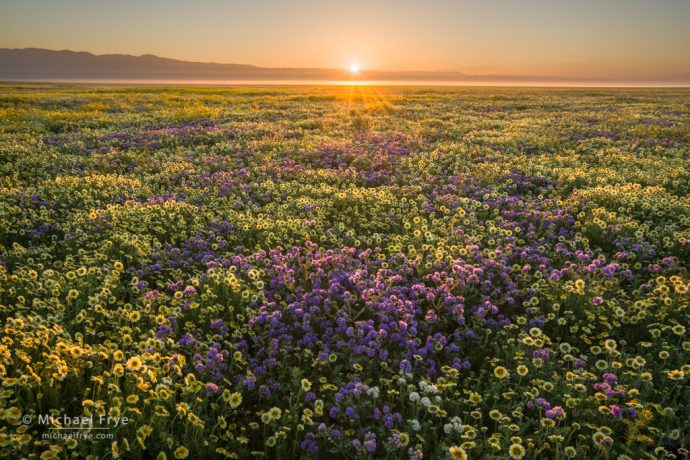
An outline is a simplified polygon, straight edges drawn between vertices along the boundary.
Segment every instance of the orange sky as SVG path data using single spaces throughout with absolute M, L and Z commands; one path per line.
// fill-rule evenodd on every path
M 121 1 L 85 0 L 38 1 L 0 0 L 0 47 L 36 47 L 90 51 L 96 53 L 153 54 L 187 60 L 251 64 L 269 67 L 348 67 L 355 61 L 364 69 L 401 70 L 460 71 L 473 74 L 533 75 L 564 77 L 634 79 L 690 74 L 690 0 L 476 0 L 345 0 L 262 0 L 242 1 L 200 0 L 193 2 L 155 0 Z

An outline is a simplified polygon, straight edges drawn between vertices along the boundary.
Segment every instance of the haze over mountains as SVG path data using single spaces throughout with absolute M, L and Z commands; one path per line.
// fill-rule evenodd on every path
M 65 50 L 59 51 L 34 48 L 14 49 L 0 48 L 0 81 L 111 82 L 181 82 L 196 83 L 251 82 L 306 82 L 310 81 L 321 82 L 350 80 L 358 81 L 409 82 L 439 82 L 465 84 L 566 84 L 585 85 L 589 84 L 624 85 L 636 84 L 670 86 L 690 86 L 690 74 L 635 81 L 570 79 L 545 76 L 475 75 L 456 72 L 402 71 L 387 71 L 365 70 L 355 74 L 343 69 L 311 68 L 268 68 L 242 64 L 231 64 L 191 62 L 148 55 L 136 56 L 120 54 L 95 55 L 91 53 Z

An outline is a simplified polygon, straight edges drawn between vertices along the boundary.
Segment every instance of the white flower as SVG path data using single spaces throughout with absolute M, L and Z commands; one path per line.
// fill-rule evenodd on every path
M 416 419 L 414 419 L 410 421 L 411 429 L 414 431 L 418 431 L 421 429 L 421 425 L 419 421 Z
M 379 387 L 376 386 L 368 389 L 367 394 L 375 399 L 379 397 L 380 393 L 380 391 Z
M 464 427 L 462 424 L 460 417 L 454 416 L 456 417 L 451 418 L 449 422 L 444 425 L 443 429 L 446 434 L 450 434 L 454 432 L 458 433 L 462 433 L 464 431 Z
M 411 392 L 413 393 L 410 393 L 409 398 L 411 402 L 417 402 L 420 400 L 420 396 L 419 393 L 415 392 Z
M 428 408 L 432 404 L 431 400 L 427 397 L 423 397 L 421 400 L 421 404 L 426 408 Z

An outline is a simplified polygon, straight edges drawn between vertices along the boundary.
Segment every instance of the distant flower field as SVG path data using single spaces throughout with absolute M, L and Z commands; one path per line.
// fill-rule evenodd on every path
M 211 458 L 592 459 L 687 458 L 690 444 L 690 90 L 424 89 L 357 87 L 293 88 L 161 88 L 3 85 L 0 94 L 0 456 L 12 458 L 171 459 Z

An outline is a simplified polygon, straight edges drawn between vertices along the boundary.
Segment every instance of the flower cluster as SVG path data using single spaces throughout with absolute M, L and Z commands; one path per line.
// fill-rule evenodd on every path
M 0 103 L 0 277 L 0 456 L 16 458 L 327 458 L 687 458 L 690 435 L 690 165 L 687 160 L 690 113 L 687 91 L 407 89 L 403 88 L 146 89 L 5 86 Z M 128 419 L 130 423 L 106 426 L 113 439 L 44 437 L 62 426 L 36 423 L 40 415 Z

